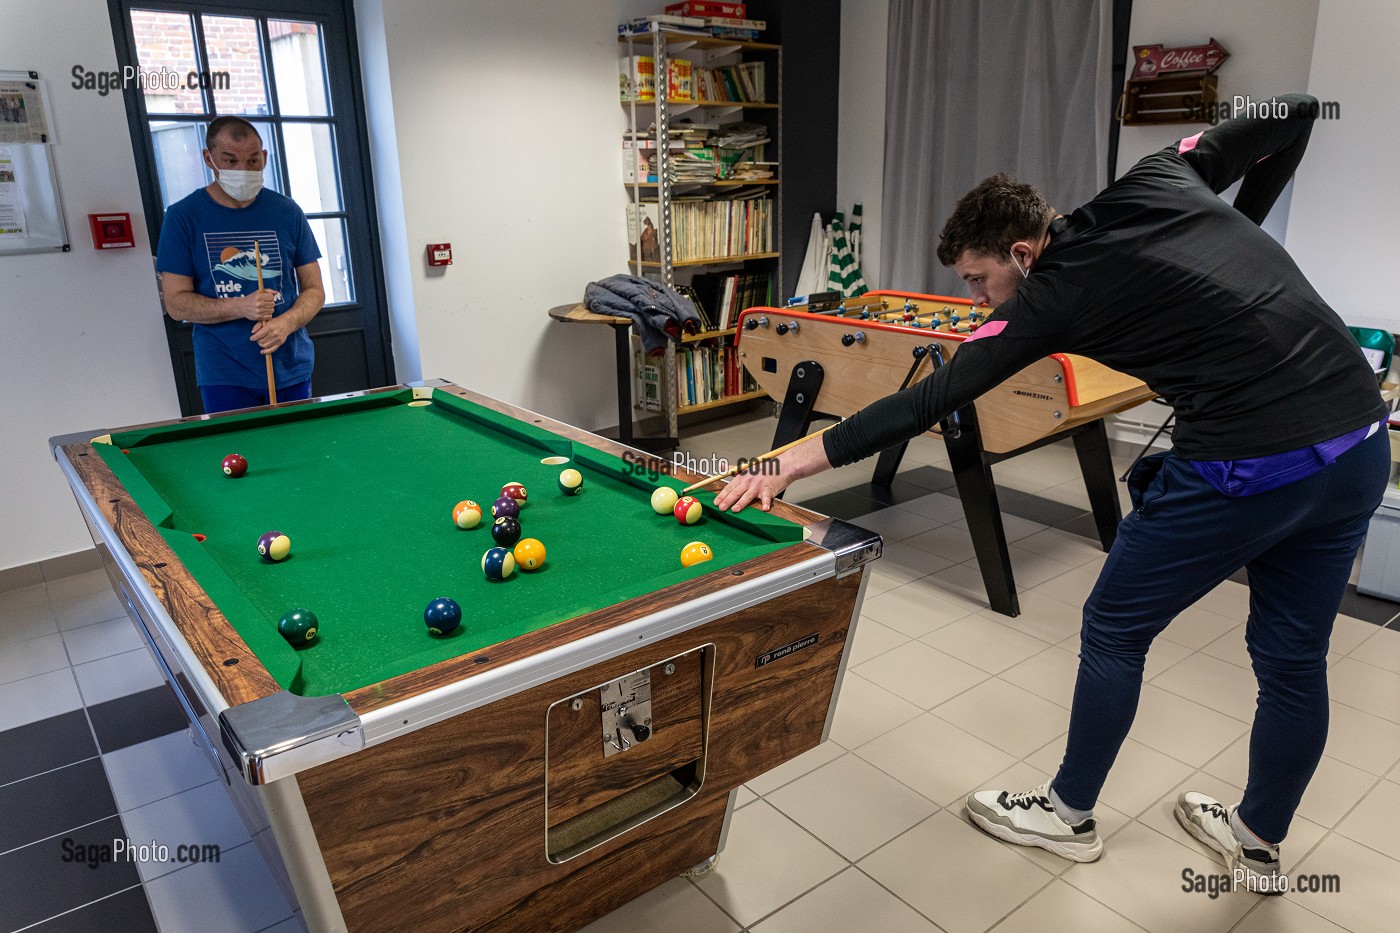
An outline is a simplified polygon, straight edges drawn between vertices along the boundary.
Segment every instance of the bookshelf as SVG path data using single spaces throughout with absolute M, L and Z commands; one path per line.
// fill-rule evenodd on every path
M 664 358 L 650 360 L 634 351 L 634 395 L 640 409 L 664 419 L 664 434 L 679 438 L 679 416 L 720 410 L 765 398 L 736 361 L 733 320 L 744 306 L 777 302 L 783 281 L 781 242 L 781 123 L 782 49 L 779 44 L 706 36 L 660 29 L 647 34 L 619 37 L 620 81 L 626 126 L 623 142 L 624 184 L 628 191 L 629 263 L 632 273 L 699 297 L 706 329 L 667 347 Z

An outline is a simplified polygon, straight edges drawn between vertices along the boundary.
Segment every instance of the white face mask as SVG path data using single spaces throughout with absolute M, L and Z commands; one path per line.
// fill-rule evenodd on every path
M 1009 255 L 1016 267 L 1021 273 L 1023 278 L 1028 278 L 1028 273 L 1026 269 L 1024 269 L 1016 258 L 1014 252 L 1010 252 Z
M 240 202 L 247 202 L 252 200 L 261 192 L 263 185 L 263 173 L 259 171 L 236 170 L 224 169 L 217 172 L 217 182 L 224 192 L 231 198 Z

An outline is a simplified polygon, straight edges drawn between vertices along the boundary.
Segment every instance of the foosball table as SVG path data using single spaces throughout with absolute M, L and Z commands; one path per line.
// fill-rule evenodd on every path
M 741 314 L 736 342 L 742 364 L 770 397 L 782 404 L 774 448 L 806 435 L 815 417 L 845 417 L 929 374 L 952 357 L 992 310 L 964 299 L 893 291 L 875 291 L 855 299 L 823 305 L 749 308 Z M 1155 393 L 1142 382 L 1079 355 L 1054 354 L 1032 364 L 954 414 L 930 432 L 944 439 L 991 608 L 1010 617 L 1020 612 L 991 466 L 1063 439 L 1073 439 L 1100 541 L 1105 551 L 1111 547 L 1122 516 L 1103 418 L 1154 398 Z M 891 486 L 907 444 L 881 453 L 871 482 L 878 487 Z

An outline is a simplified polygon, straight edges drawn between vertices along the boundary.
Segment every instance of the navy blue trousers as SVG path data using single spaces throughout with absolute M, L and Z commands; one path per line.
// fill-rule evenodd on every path
M 1267 842 L 1281 842 L 1325 747 L 1329 715 L 1325 660 L 1333 623 L 1358 550 L 1389 478 L 1389 441 L 1381 430 L 1316 474 L 1269 492 L 1236 499 L 1219 494 L 1189 463 L 1166 452 L 1139 461 L 1128 480 L 1135 510 L 1124 519 L 1097 583 L 1084 606 L 1080 659 L 1065 757 L 1052 784 L 1061 801 L 1076 809 L 1091 810 L 1136 714 L 1148 646 L 1173 618 L 1243 566 L 1248 573 L 1250 595 L 1246 640 L 1259 690 L 1249 750 L 1249 775 L 1239 813 L 1246 826 Z
M 266 405 L 270 402 L 266 386 L 254 389 L 241 386 L 221 385 L 199 386 L 205 414 L 209 414 Z M 300 383 L 277 387 L 278 402 L 283 402 L 307 399 L 311 397 L 311 378 Z

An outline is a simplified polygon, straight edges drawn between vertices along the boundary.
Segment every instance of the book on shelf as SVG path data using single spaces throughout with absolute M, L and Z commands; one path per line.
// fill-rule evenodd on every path
M 620 98 L 622 102 L 641 101 L 651 102 L 656 100 L 655 63 L 653 57 L 648 55 L 620 56 L 619 63 L 619 80 Z
M 660 204 L 656 201 L 642 201 L 637 203 L 629 203 L 626 208 L 629 255 L 632 261 L 661 262 L 659 233 L 660 225 Z
M 761 36 L 757 30 L 736 29 L 728 27 L 710 27 L 709 34 L 715 38 L 745 41 L 758 41 Z
M 734 29 L 749 30 L 757 32 L 767 29 L 767 23 L 763 20 L 753 20 L 742 17 L 716 15 L 704 16 L 706 26 Z
M 728 0 L 684 0 L 684 2 L 673 3 L 665 6 L 665 13 L 669 15 L 696 17 L 744 17 L 747 12 L 747 4 L 740 2 L 728 2 Z
M 676 402 L 679 409 L 722 401 L 740 394 L 755 391 L 756 385 L 743 369 L 737 354 L 731 345 L 720 344 L 687 347 L 677 351 L 676 366 Z

